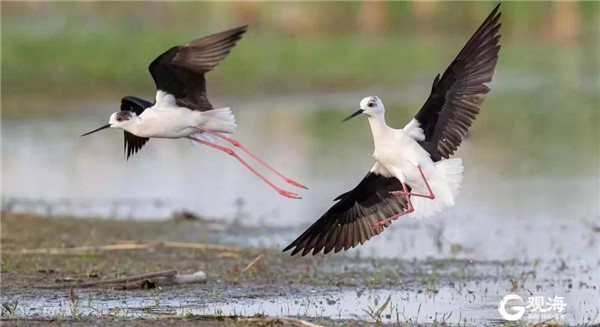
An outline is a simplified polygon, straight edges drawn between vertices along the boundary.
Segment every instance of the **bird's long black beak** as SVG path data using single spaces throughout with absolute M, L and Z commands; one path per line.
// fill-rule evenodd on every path
M 110 127 L 111 125 L 112 124 L 107 124 L 99 128 L 89 132 L 81 135 L 81 136 L 85 136 L 99 131 Z
M 364 111 L 363 109 L 359 109 L 359 110 L 355 112 L 349 116 L 342 120 L 342 124 L 343 123 L 363 113 Z

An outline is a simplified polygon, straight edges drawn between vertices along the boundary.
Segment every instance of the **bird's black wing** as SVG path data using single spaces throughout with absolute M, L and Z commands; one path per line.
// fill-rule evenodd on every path
M 132 96 L 126 96 L 122 98 L 121 103 L 120 110 L 125 111 L 130 111 L 136 113 L 137 116 L 141 115 L 144 110 L 152 106 L 153 104 L 152 102 L 139 98 Z
M 315 255 L 322 251 L 326 254 L 332 251 L 336 253 L 342 250 L 347 250 L 365 242 L 374 236 L 382 232 L 383 228 L 373 228 L 376 223 L 404 211 L 408 207 L 404 196 L 393 196 L 388 192 L 402 190 L 402 186 L 399 180 L 394 177 L 386 177 L 370 171 L 354 189 L 339 196 L 335 200 L 339 200 L 300 236 L 283 250 L 284 252 L 293 248 L 291 255 L 299 253 L 303 256 L 311 252 Z M 385 227 L 390 226 L 388 222 Z
M 424 133 L 425 139 L 419 143 L 428 151 L 434 161 L 450 157 L 461 143 L 479 111 L 485 95 L 491 90 L 484 84 L 491 81 L 494 74 L 500 48 L 499 41 L 501 37 L 499 33 L 501 25 L 498 21 L 501 15 L 498 11 L 500 4 L 498 4 L 474 34 L 440 78 L 439 73 L 433 83 L 431 94 L 415 117 Z
M 213 108 L 206 95 L 206 82 L 204 74 L 210 71 L 224 59 L 237 42 L 247 30 L 247 25 L 212 35 L 178 46 L 173 47 L 159 56 L 150 64 L 149 69 L 158 90 L 171 94 L 176 98 L 177 105 L 194 110 L 205 111 Z
M 150 139 L 143 137 L 139 137 L 131 133 L 124 131 L 124 151 L 126 159 L 127 159 L 141 149 L 146 143 Z M 145 109 L 151 107 L 153 104 L 149 101 L 131 96 L 127 96 L 121 99 L 121 111 L 130 111 L 135 112 L 139 117 Z

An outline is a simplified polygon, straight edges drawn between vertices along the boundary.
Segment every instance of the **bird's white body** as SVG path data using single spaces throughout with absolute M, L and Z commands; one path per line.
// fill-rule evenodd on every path
M 445 207 L 452 206 L 462 179 L 462 162 L 461 158 L 455 158 L 433 162 L 429 154 L 418 142 L 425 138 L 417 120 L 412 120 L 404 129 L 395 129 L 387 125 L 385 121 L 383 104 L 377 98 L 377 107 L 362 106 L 365 100 L 373 99 L 373 97 L 367 97 L 361 103 L 361 108 L 368 117 L 373 137 L 375 149 L 373 155 L 376 162 L 371 171 L 387 177 L 394 177 L 411 187 L 411 193 L 428 194 L 428 189 L 420 174 L 418 167 L 420 166 L 435 197 L 434 199 L 415 197 L 411 198 L 415 210 L 411 215 L 416 218 L 426 218 L 438 212 Z
M 142 114 L 130 120 L 119 122 L 113 117 L 110 118 L 111 127 L 120 128 L 140 137 L 159 138 L 169 138 L 173 139 L 184 138 L 197 134 L 204 134 L 196 127 L 201 127 L 216 132 L 230 134 L 234 132 L 236 127 L 234 116 L 229 108 L 214 109 L 207 111 L 203 111 L 191 110 L 177 105 L 174 97 L 166 92 L 158 91 L 156 95 L 156 100 L 155 105 L 145 110 Z

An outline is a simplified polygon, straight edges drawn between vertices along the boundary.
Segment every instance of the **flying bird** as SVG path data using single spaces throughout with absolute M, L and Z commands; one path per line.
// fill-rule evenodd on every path
M 367 115 L 375 146 L 373 154 L 375 164 L 359 184 L 353 189 L 337 197 L 332 207 L 283 251 L 292 250 L 292 256 L 298 253 L 302 255 L 335 252 L 347 250 L 365 242 L 382 231 L 401 216 L 409 214 L 416 218 L 429 217 L 446 207 L 454 205 L 456 196 L 462 180 L 463 167 L 461 158 L 450 158 L 460 145 L 480 110 L 484 97 L 491 89 L 485 84 L 490 82 L 494 74 L 500 48 L 500 14 L 498 4 L 466 44 L 442 75 L 438 74 L 434 79 L 430 95 L 414 118 L 403 129 L 395 129 L 387 125 L 384 117 L 385 109 L 382 100 L 375 96 L 366 97 L 360 101 L 360 109 L 342 121 L 345 122 L 359 115 Z
M 239 142 L 224 135 L 233 133 L 236 128 L 235 117 L 229 108 L 214 108 L 207 97 L 205 74 L 211 71 L 225 58 L 247 30 L 247 25 L 215 34 L 171 48 L 159 56 L 150 64 L 149 69 L 157 90 L 154 102 L 131 96 L 127 96 L 121 99 L 120 111 L 114 113 L 110 116 L 108 124 L 82 135 L 88 135 L 110 127 L 124 130 L 124 150 L 127 159 L 138 151 L 152 138 L 166 138 L 175 139 L 184 138 L 222 151 L 232 156 L 280 194 L 289 198 L 300 198 L 297 194 L 281 189 L 253 168 L 232 149 L 215 143 L 214 139 L 221 139 L 242 150 L 288 183 L 297 187 L 307 188 L 301 184 L 284 176 L 251 152 Z

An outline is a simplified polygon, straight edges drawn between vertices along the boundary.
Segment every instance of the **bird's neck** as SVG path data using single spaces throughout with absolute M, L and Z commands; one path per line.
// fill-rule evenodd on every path
M 391 131 L 391 129 L 386 123 L 384 113 L 376 115 L 370 116 L 368 118 L 372 133 L 374 142 L 377 148 L 378 141 L 381 140 L 386 139 Z

